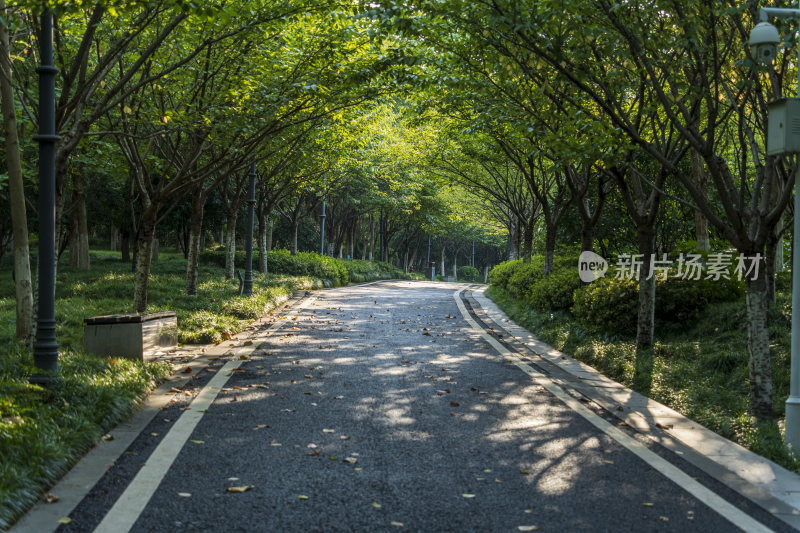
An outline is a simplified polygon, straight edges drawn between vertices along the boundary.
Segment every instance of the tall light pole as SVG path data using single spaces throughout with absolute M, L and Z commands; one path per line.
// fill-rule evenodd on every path
M 242 296 L 251 296 L 253 289 L 252 267 L 253 253 L 253 241 L 255 210 L 256 199 L 255 192 L 255 185 L 257 173 L 256 168 L 256 163 L 253 161 L 249 176 L 249 196 L 247 201 L 249 206 L 246 233 L 246 252 L 245 273 L 242 286 Z
M 53 19 L 51 11 L 45 7 L 41 17 L 41 27 L 40 44 L 41 66 L 36 69 L 39 76 L 39 133 L 34 138 L 39 144 L 39 250 L 37 327 L 33 350 L 34 365 L 38 371 L 30 378 L 31 383 L 46 385 L 58 381 L 58 345 L 56 339 L 55 298 L 55 144 L 61 138 L 56 134 L 55 123 L 55 77 L 60 70 L 53 65 Z
M 800 164 L 795 176 L 792 267 L 792 302 L 790 393 L 785 405 L 785 441 L 796 455 L 800 451 Z M 767 21 L 770 17 L 781 18 L 800 18 L 800 9 L 768 8 L 760 8 L 760 22 L 751 31 L 749 43 L 753 57 L 760 63 L 769 64 L 775 59 L 780 38 L 777 29 Z M 773 137 L 772 122 L 776 122 L 771 116 L 767 146 L 767 155 L 798 153 L 797 149 L 790 148 L 792 144 L 796 144 L 798 139 L 791 139 L 787 137 L 795 133 L 789 128 L 783 128 L 786 136 L 781 139 Z M 793 120 L 800 117 L 788 117 L 790 107 L 788 105 L 781 111 L 787 114 L 783 117 L 787 124 L 795 124 Z M 800 70 L 798 70 L 797 93 L 800 98 Z M 770 115 L 774 112 L 770 107 Z M 800 50 L 797 59 L 800 60 Z

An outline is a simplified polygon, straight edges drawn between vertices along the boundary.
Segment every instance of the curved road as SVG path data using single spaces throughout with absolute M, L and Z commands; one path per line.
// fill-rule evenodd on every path
M 547 362 L 501 355 L 503 333 L 483 315 L 464 284 L 384 282 L 317 292 L 282 310 L 277 322 L 252 332 L 252 344 L 240 342 L 178 391 L 74 511 L 58 531 L 218 531 L 223 532 L 322 531 L 682 531 L 785 531 L 791 528 L 619 422 L 601 408 L 549 379 L 558 371 Z

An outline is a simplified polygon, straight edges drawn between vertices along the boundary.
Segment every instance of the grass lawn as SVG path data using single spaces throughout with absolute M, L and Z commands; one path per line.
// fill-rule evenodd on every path
M 133 280 L 130 264 L 121 262 L 118 253 L 92 252 L 92 270 L 80 273 L 60 264 L 57 276 L 56 312 L 59 361 L 63 385 L 50 391 L 27 383 L 32 370 L 32 356 L 27 347 L 15 340 L 15 308 L 10 255 L 5 256 L 0 266 L 0 529 L 5 529 L 81 456 L 99 437 L 132 412 L 139 401 L 172 371 L 169 365 L 92 357 L 82 352 L 84 317 L 129 312 L 132 304 Z M 179 343 L 208 343 L 222 340 L 225 335 L 233 334 L 286 299 L 294 289 L 308 289 L 322 286 L 322 281 L 309 278 L 254 274 L 254 293 L 252 298 L 239 298 L 238 282 L 224 279 L 222 267 L 200 265 L 198 297 L 184 295 L 186 262 L 180 254 L 163 254 L 153 263 L 148 311 L 173 310 L 178 314 Z
M 531 331 L 536 337 L 567 354 L 595 368 L 615 380 L 672 408 L 723 436 L 800 474 L 800 463 L 783 447 L 783 432 L 784 404 L 789 392 L 789 374 L 791 323 L 791 296 L 786 277 L 782 275 L 778 280 L 777 303 L 770 317 L 770 335 L 774 388 L 774 407 L 777 417 L 774 422 L 758 424 L 749 416 L 749 391 L 747 337 L 744 300 L 709 305 L 695 322 L 669 325 L 656 322 L 656 341 L 649 362 L 653 371 L 644 379 L 635 375 L 635 337 L 615 337 L 585 328 L 566 312 L 548 313 L 534 310 L 497 287 L 492 287 L 485 293 L 519 324 Z

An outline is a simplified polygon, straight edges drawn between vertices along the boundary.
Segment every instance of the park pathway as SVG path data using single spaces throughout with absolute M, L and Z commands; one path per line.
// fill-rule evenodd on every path
M 504 333 L 482 313 L 469 285 L 392 281 L 314 292 L 288 307 L 245 340 L 227 343 L 219 356 L 202 356 L 208 364 L 183 386 L 172 390 L 172 398 L 70 514 L 71 521 L 58 527 L 59 532 L 194 531 L 244 532 L 377 531 L 697 531 L 710 532 L 790 530 L 789 526 L 626 425 L 569 387 L 569 379 L 542 358 L 503 355 Z

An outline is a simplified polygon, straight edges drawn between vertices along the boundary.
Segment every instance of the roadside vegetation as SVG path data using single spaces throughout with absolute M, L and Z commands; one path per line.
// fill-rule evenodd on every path
M 790 323 L 790 276 L 784 272 L 777 277 L 776 303 L 770 313 L 770 324 L 775 420 L 759 422 L 749 414 L 747 337 L 743 283 L 733 277 L 729 280 L 691 280 L 669 279 L 657 283 L 655 338 L 651 349 L 636 351 L 636 309 L 637 283 L 627 280 L 617 280 L 613 266 L 601 279 L 586 285 L 579 280 L 577 253 L 556 256 L 554 271 L 547 277 L 541 275 L 543 256 L 533 256 L 529 264 L 520 260 L 501 263 L 490 272 L 491 287 L 485 292 L 515 321 L 555 348 L 597 369 L 613 379 L 680 412 L 708 428 L 800 474 L 800 463 L 784 446 L 780 421 L 789 389 Z

